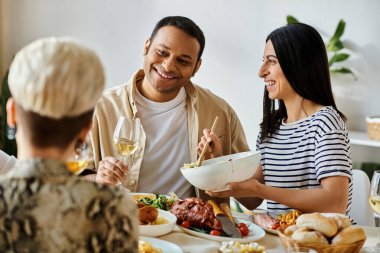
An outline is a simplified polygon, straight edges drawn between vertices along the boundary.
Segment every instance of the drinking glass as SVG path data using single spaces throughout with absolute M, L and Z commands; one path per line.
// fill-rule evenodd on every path
M 66 164 L 69 171 L 77 175 L 81 173 L 87 166 L 88 165 L 89 151 L 89 141 L 87 137 L 84 142 L 78 143 L 72 155 L 67 159 Z
M 376 170 L 378 171 L 374 171 L 373 177 L 372 177 L 370 190 L 369 203 L 374 212 L 380 215 L 380 170 Z M 374 246 L 370 247 L 366 247 L 366 252 L 380 252 L 380 231 L 378 231 L 378 238 L 377 242 Z
M 140 132 L 141 128 L 140 121 L 139 119 L 128 118 L 121 116 L 119 119 L 114 131 L 113 140 L 113 144 L 115 149 L 121 158 L 120 160 L 126 165 L 128 166 L 128 171 L 130 170 L 132 163 L 132 158 L 139 145 Z M 129 171 L 127 177 L 129 177 Z

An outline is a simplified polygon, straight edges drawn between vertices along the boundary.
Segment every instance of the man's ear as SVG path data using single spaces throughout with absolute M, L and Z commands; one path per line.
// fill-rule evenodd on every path
M 11 96 L 11 98 L 9 98 L 6 105 L 7 117 L 7 122 L 8 126 L 14 128 L 16 125 L 16 105 L 14 100 Z
M 202 59 L 199 59 L 197 62 L 192 75 L 193 76 L 196 74 L 200 67 L 202 62 Z
M 151 44 L 151 39 L 149 38 L 147 38 L 145 43 L 144 50 L 144 55 L 146 55 L 148 51 Z

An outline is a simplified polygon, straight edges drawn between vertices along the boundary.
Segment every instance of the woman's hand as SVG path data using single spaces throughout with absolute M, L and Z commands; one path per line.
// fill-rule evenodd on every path
M 126 176 L 128 172 L 128 168 L 127 166 L 123 164 L 123 162 L 119 160 L 114 157 L 106 157 L 105 159 L 99 162 L 99 165 L 95 179 L 95 182 L 103 184 L 112 185 L 116 185 L 123 180 Z
M 203 148 L 206 144 L 209 141 L 209 145 L 204 156 L 204 160 L 215 158 L 223 155 L 222 152 L 222 148 L 221 143 L 219 139 L 213 131 L 212 133 L 210 129 L 204 129 L 203 132 L 204 136 L 202 136 L 201 140 L 198 145 L 197 152 L 199 156 L 202 152 Z
M 250 179 L 240 182 L 234 182 L 228 183 L 229 190 L 218 192 L 214 192 L 206 191 L 207 194 L 212 197 L 234 197 L 238 198 L 243 197 L 258 197 L 257 192 L 258 194 L 258 188 L 261 184 L 258 180 L 254 178 L 250 178 Z

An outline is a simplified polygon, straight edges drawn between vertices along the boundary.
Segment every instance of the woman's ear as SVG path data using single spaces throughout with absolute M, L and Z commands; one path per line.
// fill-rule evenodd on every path
M 8 126 L 14 128 L 16 125 L 16 105 L 14 100 L 11 96 L 11 98 L 9 98 L 6 105 L 7 117 L 7 122 Z

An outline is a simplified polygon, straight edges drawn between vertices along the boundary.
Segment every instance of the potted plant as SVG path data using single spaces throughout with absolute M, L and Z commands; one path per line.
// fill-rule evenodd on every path
M 329 68 L 331 73 L 351 74 L 356 81 L 356 77 L 351 69 L 347 67 L 337 66 L 336 67 L 336 63 L 342 62 L 346 60 L 350 57 L 350 54 L 341 51 L 345 48 L 343 42 L 341 41 L 341 37 L 344 32 L 346 23 L 342 18 L 338 24 L 332 37 L 328 41 L 325 45 L 326 45 L 326 49 L 328 53 L 329 58 L 328 63 L 329 61 Z M 286 18 L 288 24 L 295 23 L 299 22 L 294 16 L 288 15 Z

